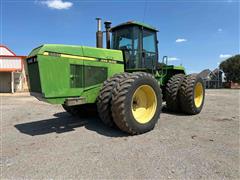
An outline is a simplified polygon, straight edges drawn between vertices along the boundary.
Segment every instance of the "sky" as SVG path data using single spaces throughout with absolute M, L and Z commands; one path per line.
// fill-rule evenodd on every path
M 130 20 L 134 20 L 147 23 L 158 29 L 159 53 L 159 59 L 166 55 L 169 56 L 169 64 L 179 65 L 182 64 L 186 69 L 188 73 L 196 73 L 208 68 L 212 70 L 216 68 L 221 61 L 233 55 L 240 53 L 240 32 L 240 1 L 228 0 L 209 1 L 203 0 L 141 0 L 129 1 L 131 0 L 107 0 L 101 1 L 91 0 L 87 1 L 81 0 L 0 0 L 0 6 L 1 26 L 0 24 L 1 36 L 0 43 L 7 46 L 18 55 L 28 55 L 32 49 L 43 44 L 61 44 L 76 45 L 95 46 L 96 17 L 101 17 L 104 21 L 108 20 L 112 22 L 113 26 Z

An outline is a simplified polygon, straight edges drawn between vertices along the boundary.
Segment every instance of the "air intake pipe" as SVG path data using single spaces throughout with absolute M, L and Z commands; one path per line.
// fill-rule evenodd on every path
M 96 47 L 99 48 L 103 48 L 103 32 L 101 30 L 102 21 L 101 18 L 96 18 L 97 22 L 97 26 L 96 39 Z
M 109 49 L 110 49 L 110 34 L 111 22 L 110 21 L 106 21 L 105 23 L 104 21 L 106 32 L 106 48 Z

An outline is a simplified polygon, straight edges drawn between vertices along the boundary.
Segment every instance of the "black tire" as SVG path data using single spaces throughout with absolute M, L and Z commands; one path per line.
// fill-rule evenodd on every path
M 173 76 L 168 80 L 168 82 L 166 86 L 165 97 L 167 108 L 169 111 L 176 112 L 181 112 L 181 107 L 179 93 L 180 88 L 184 78 L 184 74 L 177 74 Z
M 121 74 L 117 74 L 110 78 L 108 78 L 105 82 L 104 80 L 103 86 L 100 91 L 99 95 L 97 99 L 97 108 L 99 116 L 103 123 L 108 126 L 111 127 L 115 126 L 112 115 L 111 108 L 112 93 L 114 88 L 117 84 L 120 81 L 128 77 L 129 73 L 119 73 Z
M 202 109 L 204 103 L 205 97 L 205 90 L 204 83 L 201 77 L 200 77 L 195 74 L 191 74 L 186 76 L 185 76 L 180 89 L 180 98 L 181 108 L 183 112 L 190 115 L 194 115 L 200 113 Z M 199 105 L 196 105 L 196 101 L 195 96 L 196 95 L 195 90 L 198 87 L 196 86 L 200 86 L 202 87 L 201 96 L 200 100 L 201 100 Z
M 138 73 L 132 73 L 129 77 L 122 81 L 114 88 L 112 100 L 112 113 L 113 119 L 115 123 L 121 130 L 133 135 L 136 134 L 141 134 L 149 131 L 153 129 L 158 120 L 160 116 L 162 104 L 162 93 L 160 88 L 157 82 L 153 77 L 153 76 L 147 73 L 140 72 Z M 149 118 L 146 123 L 140 123 L 134 116 L 132 108 L 134 105 L 134 100 L 133 102 L 134 95 L 142 85 L 150 89 L 154 96 L 155 102 L 153 114 Z M 147 94 L 145 91 L 145 97 L 140 96 L 143 99 L 147 100 Z M 145 104 L 149 102 L 145 101 Z
M 96 105 L 95 103 L 91 103 L 89 104 L 85 104 L 73 106 L 66 106 L 64 103 L 62 106 L 65 111 L 69 113 L 73 116 L 84 117 L 94 117 L 98 115 Z

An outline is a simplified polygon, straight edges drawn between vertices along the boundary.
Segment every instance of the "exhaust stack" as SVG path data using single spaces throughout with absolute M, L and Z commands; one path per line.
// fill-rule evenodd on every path
M 109 49 L 110 49 L 110 34 L 111 22 L 110 21 L 106 21 L 105 23 L 104 21 L 106 32 L 106 48 Z
M 103 48 L 103 32 L 101 30 L 102 21 L 101 18 L 96 18 L 97 22 L 97 26 L 96 39 L 96 47 L 99 48 Z

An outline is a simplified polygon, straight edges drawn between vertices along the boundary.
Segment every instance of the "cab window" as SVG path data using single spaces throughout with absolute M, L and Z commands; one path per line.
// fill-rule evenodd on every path
M 143 53 L 144 63 L 145 68 L 149 68 L 152 69 L 156 64 L 157 53 L 156 38 L 156 33 L 153 31 L 148 30 L 144 29 L 142 34 L 143 38 Z

